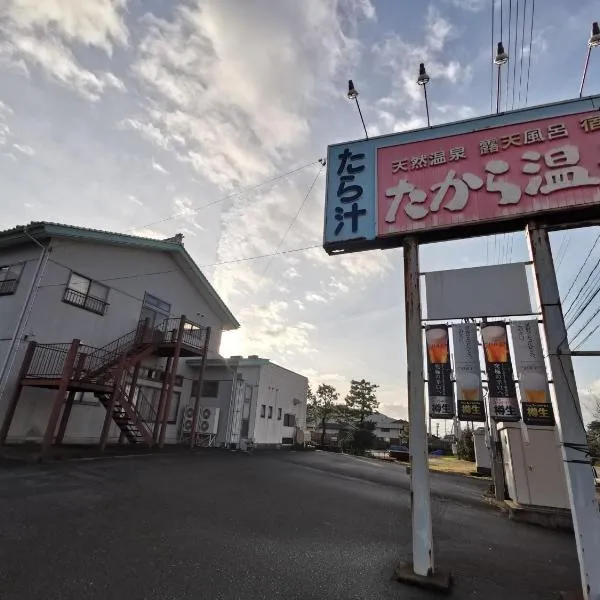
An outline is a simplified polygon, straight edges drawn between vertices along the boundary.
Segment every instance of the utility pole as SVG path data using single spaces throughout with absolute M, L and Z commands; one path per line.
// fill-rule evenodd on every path
M 542 312 L 543 322 L 554 389 L 553 406 L 557 424 L 574 528 L 584 600 L 600 600 L 600 570 L 597 565 L 600 554 L 600 515 L 592 471 L 588 455 L 589 450 L 578 395 L 565 323 L 547 229 L 532 221 L 527 229 L 530 252 L 535 273 L 536 287 Z
M 441 591 L 447 592 L 451 584 L 450 574 L 435 570 L 432 533 L 431 503 L 428 458 L 427 417 L 425 406 L 424 364 L 419 262 L 419 247 L 416 239 L 408 237 L 403 245 L 404 257 L 404 274 L 406 329 L 407 370 L 409 422 L 410 473 L 411 477 L 412 551 L 412 563 L 402 562 L 395 568 L 395 575 L 398 581 Z
M 419 249 L 417 242 L 412 238 L 404 243 L 404 268 L 406 319 L 406 342 L 407 348 L 409 424 L 412 512 L 413 568 L 415 575 L 426 576 L 434 571 L 430 490 L 428 462 L 428 449 L 426 423 L 423 354 L 422 322 L 420 294 Z

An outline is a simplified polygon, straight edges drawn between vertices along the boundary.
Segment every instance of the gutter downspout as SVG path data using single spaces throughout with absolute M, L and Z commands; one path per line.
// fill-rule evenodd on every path
M 238 368 L 236 367 L 234 372 L 232 369 L 232 387 L 230 395 L 229 405 L 228 412 L 228 418 L 225 435 L 225 444 L 228 449 L 231 445 L 232 441 L 232 436 L 234 411 L 233 410 L 235 402 L 237 389 L 238 375 Z
M 25 301 L 18 319 L 16 327 L 0 372 L 0 402 L 5 391 L 10 374 L 14 365 L 19 348 L 22 341 L 22 337 L 23 331 L 28 322 L 35 300 L 48 260 L 51 249 L 49 244 L 45 246 L 34 240 L 38 245 L 42 247 L 42 251 Z

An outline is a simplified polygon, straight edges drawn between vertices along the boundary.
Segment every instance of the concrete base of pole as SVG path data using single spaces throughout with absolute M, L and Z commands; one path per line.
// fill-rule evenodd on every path
M 399 582 L 418 587 L 439 593 L 443 595 L 449 594 L 452 584 L 452 578 L 450 572 L 437 571 L 433 574 L 429 576 L 423 576 L 414 574 L 412 562 L 402 561 L 394 568 L 394 578 Z
M 557 598 L 560 600 L 584 600 L 583 593 L 580 591 L 576 592 L 560 592 Z

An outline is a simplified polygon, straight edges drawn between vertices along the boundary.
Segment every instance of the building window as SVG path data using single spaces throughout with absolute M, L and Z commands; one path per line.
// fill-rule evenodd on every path
M 284 421 L 283 425 L 289 427 L 294 427 L 296 422 L 296 416 L 293 414 L 287 414 L 287 412 L 284 416 Z
M 139 378 L 152 381 L 162 382 L 165 376 L 165 372 L 166 371 L 154 368 L 141 367 L 139 373 Z M 177 387 L 182 387 L 184 379 L 182 375 L 176 375 L 174 385 Z M 197 382 L 195 389 L 197 388 Z
M 21 263 L 13 265 L 0 266 L 0 295 L 10 295 L 15 293 L 18 285 L 18 283 L 24 267 L 24 263 Z
M 204 381 L 202 385 L 202 397 L 217 398 L 219 394 L 219 381 Z
M 64 302 L 84 309 L 99 315 L 104 315 L 108 304 L 107 300 L 109 288 L 97 282 L 85 277 L 72 272 L 70 275 L 63 297 Z
M 148 318 L 148 327 L 152 329 L 158 326 L 162 322 L 169 317 L 171 309 L 171 305 L 168 303 L 146 292 L 144 296 L 143 304 L 140 316 L 140 321 L 144 321 Z
M 137 386 L 134 396 L 133 402 L 142 419 L 147 422 L 154 422 L 160 401 L 161 389 L 157 387 L 143 386 Z M 167 424 L 176 424 L 178 415 L 181 396 L 180 392 L 173 392 L 167 418 Z
M 282 444 L 285 445 L 289 445 L 293 444 L 293 438 L 291 437 L 283 437 L 282 440 Z
M 260 414 L 261 418 L 265 418 L 266 414 L 266 405 L 264 404 L 262 404 Z
M 390 432 L 390 428 L 386 428 L 382 427 L 380 428 L 381 432 Z
M 282 408 L 280 407 L 277 412 L 277 420 L 281 420 L 282 418 Z
M 270 405 L 269 404 L 268 411 L 268 418 L 271 419 L 272 419 L 273 413 L 273 407 Z

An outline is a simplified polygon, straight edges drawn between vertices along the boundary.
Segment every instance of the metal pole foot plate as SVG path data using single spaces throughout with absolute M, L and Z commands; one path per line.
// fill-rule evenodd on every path
M 452 578 L 450 572 L 439 571 L 427 576 L 418 575 L 414 573 L 412 562 L 407 562 L 401 561 L 394 569 L 394 577 L 399 582 L 436 592 L 442 595 L 446 595 L 450 593 L 452 585 Z

